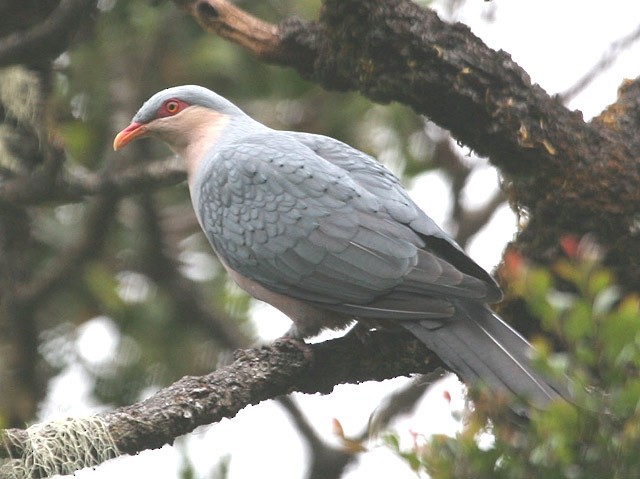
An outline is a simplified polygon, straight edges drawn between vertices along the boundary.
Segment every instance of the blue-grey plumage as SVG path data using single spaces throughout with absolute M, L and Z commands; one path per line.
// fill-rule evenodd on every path
M 534 371 L 529 361 L 531 346 L 488 308 L 487 304 L 501 299 L 501 291 L 491 277 L 458 247 L 411 199 L 396 176 L 370 156 L 332 138 L 312 134 L 276 131 L 256 122 L 229 101 L 203 87 L 183 86 L 161 91 L 149 99 L 134 117 L 133 123 L 116 137 L 113 147 L 120 148 L 133 139 L 147 134 L 159 137 L 186 161 L 193 204 L 203 231 L 231 277 L 250 294 L 277 307 L 291 317 L 300 336 L 311 336 L 323 328 L 340 328 L 355 320 L 380 324 L 400 324 L 413 333 L 468 382 L 483 381 L 496 388 L 527 397 L 539 407 L 566 393 Z
M 179 99 L 190 105 L 199 105 L 226 115 L 241 115 L 242 111 L 235 105 L 223 97 L 203 87 L 196 85 L 185 85 L 164 90 L 148 99 L 137 112 L 133 119 L 133 122 L 142 123 L 149 123 L 157 118 L 158 111 L 162 108 L 165 101 L 172 99 Z

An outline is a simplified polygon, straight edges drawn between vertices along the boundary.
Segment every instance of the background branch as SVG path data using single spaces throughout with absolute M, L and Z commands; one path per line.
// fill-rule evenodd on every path
M 601 57 L 596 64 L 569 88 L 558 96 L 566 103 L 570 101 L 583 91 L 600 75 L 607 69 L 614 64 L 617 59 L 622 52 L 627 49 L 640 39 L 640 25 L 632 31 L 611 44 L 608 49 Z
M 291 396 L 282 396 L 276 399 L 291 418 L 294 424 L 307 443 L 310 450 L 311 461 L 309 461 L 308 471 L 306 475 L 307 479 L 325 479 L 340 478 L 344 472 L 345 468 L 356 458 L 356 455 L 343 449 L 330 446 L 321 439 Z
M 45 20 L 25 31 L 19 31 L 6 36 L 0 39 L 0 66 L 16 63 L 36 64 L 48 60 L 52 60 L 66 49 L 77 31 L 84 23 L 90 12 L 95 8 L 96 2 L 92 0 L 61 0 L 57 8 Z
M 180 159 L 176 157 L 171 157 L 166 159 L 154 161 L 141 165 L 132 166 L 122 169 L 110 168 L 106 170 L 95 172 L 91 172 L 78 168 L 64 170 L 53 179 L 46 171 L 37 170 L 30 174 L 16 177 L 0 184 L 0 205 L 34 205 L 50 203 L 81 201 L 87 197 L 107 193 L 117 196 L 124 196 L 148 190 L 153 190 L 178 183 L 186 179 L 186 170 Z
M 78 242 L 69 248 L 66 254 L 59 255 L 57 261 L 41 273 L 29 283 L 22 286 L 17 293 L 16 300 L 33 311 L 39 307 L 39 303 L 59 289 L 64 287 L 67 282 L 75 280 L 75 276 L 88 261 L 100 254 L 106 240 L 111 220 L 116 213 L 117 198 L 111 195 L 106 195 L 98 198 L 93 207 L 89 212 Z
M 462 200 L 462 192 L 473 169 L 463 161 L 460 153 L 454 149 L 452 140 L 449 135 L 442 132 L 442 136 L 435 141 L 435 147 L 432 160 L 434 165 L 441 169 L 451 182 L 451 191 L 453 203 L 452 219 L 456 226 L 455 240 L 461 247 L 465 248 L 469 240 L 484 227 L 496 211 L 506 200 L 506 196 L 502 190 L 496 191 L 483 206 L 472 210 L 464 206 Z

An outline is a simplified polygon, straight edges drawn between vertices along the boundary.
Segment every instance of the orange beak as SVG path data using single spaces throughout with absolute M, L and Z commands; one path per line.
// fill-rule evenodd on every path
M 144 124 L 135 122 L 133 122 L 127 127 L 118 133 L 114 139 L 113 146 L 114 150 L 118 150 L 122 148 L 135 139 L 144 135 L 147 134 L 147 130 Z

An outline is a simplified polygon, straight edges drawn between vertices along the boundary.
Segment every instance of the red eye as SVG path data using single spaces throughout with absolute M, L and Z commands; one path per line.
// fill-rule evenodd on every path
M 179 109 L 179 103 L 176 101 L 168 101 L 165 106 L 166 110 L 170 113 L 176 113 Z
M 177 99 L 170 99 L 165 101 L 161 107 L 158 111 L 158 117 L 165 117 L 174 115 L 178 113 L 189 105 L 184 102 Z

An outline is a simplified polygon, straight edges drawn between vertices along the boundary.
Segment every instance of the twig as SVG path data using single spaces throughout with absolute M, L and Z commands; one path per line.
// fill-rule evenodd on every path
M 455 240 L 464 248 L 469 240 L 485 225 L 500 205 L 506 201 L 506 195 L 502 190 L 498 190 L 483 207 L 475 209 L 465 208 L 462 202 L 462 193 L 472 170 L 462 159 L 459 153 L 453 147 L 452 139 L 447 133 L 446 136 L 437 140 L 433 158 L 433 162 L 451 179 L 453 201 L 452 218 L 457 226 Z
M 464 248 L 472 237 L 485 226 L 499 207 L 505 203 L 506 199 L 506 194 L 499 188 L 489 200 L 481 208 L 471 209 L 461 208 L 456 221 L 458 227 L 455 238 L 458 243 Z
M 307 472 L 306 479 L 337 479 L 341 477 L 345 469 L 357 456 L 341 449 L 333 447 L 325 443 L 318 435 L 296 403 L 290 396 L 283 396 L 276 399 L 290 416 L 297 429 L 309 445 L 311 456 L 311 460 Z
M 640 39 L 640 25 L 630 33 L 610 44 L 609 48 L 601 57 L 596 64 L 579 79 L 569 88 L 559 95 L 560 98 L 563 102 L 568 103 L 585 89 L 601 74 L 607 69 L 613 65 L 620 54 L 631 46 Z

